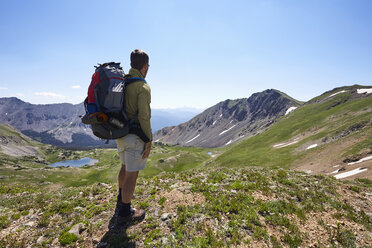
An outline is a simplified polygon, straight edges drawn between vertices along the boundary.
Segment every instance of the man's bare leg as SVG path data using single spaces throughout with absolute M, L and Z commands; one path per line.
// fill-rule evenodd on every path
M 138 175 L 139 172 L 132 172 L 126 171 L 125 174 L 122 186 L 122 203 L 130 203 L 135 190 L 136 182 Z
M 124 181 L 126 173 L 125 164 L 122 164 L 118 177 L 118 182 L 120 190 L 121 189 L 123 189 Z

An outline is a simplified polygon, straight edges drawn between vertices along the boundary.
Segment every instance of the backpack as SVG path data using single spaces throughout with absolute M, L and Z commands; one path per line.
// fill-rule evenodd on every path
M 92 80 L 88 90 L 88 95 L 84 102 L 84 105 L 86 113 L 82 120 L 83 124 L 90 124 L 94 135 L 102 139 L 110 140 L 111 139 L 117 139 L 123 137 L 129 133 L 137 113 L 136 113 L 130 121 L 126 115 L 125 100 L 125 90 L 128 85 L 136 81 L 143 80 L 145 79 L 130 76 L 125 74 L 119 63 L 111 62 L 95 66 L 96 70 L 92 77 Z

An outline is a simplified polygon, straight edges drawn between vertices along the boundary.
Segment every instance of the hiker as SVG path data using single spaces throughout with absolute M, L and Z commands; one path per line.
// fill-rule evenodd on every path
M 134 192 L 139 171 L 145 169 L 146 161 L 150 153 L 152 142 L 152 131 L 150 122 L 151 114 L 150 104 L 151 100 L 151 91 L 150 87 L 145 80 L 149 67 L 149 56 L 142 50 L 137 49 L 132 52 L 130 57 L 131 67 L 128 74 L 132 77 L 142 79 L 128 85 L 125 90 L 125 100 L 126 112 L 130 120 L 134 117 L 134 125 L 131 125 L 129 133 L 125 136 L 116 140 L 119 155 L 121 162 L 121 168 L 118 177 L 119 186 L 118 203 L 118 223 L 143 221 L 145 215 L 145 211 L 141 209 L 136 209 L 131 207 L 131 201 Z

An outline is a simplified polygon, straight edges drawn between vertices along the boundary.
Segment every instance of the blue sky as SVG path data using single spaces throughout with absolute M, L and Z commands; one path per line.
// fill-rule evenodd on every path
M 329 1 L 271 1 L 267 0 L 247 1 L 170 1 L 163 0 L 151 1 L 108 1 L 58 0 L 54 1 L 30 0 L 0 1 L 0 76 L 0 97 L 16 96 L 25 101 L 40 104 L 65 102 L 78 103 L 84 100 L 95 64 L 99 62 L 120 61 L 127 72 L 129 68 L 129 55 L 132 50 L 138 48 L 145 50 L 150 56 L 150 69 L 147 79 L 152 89 L 152 108 L 171 108 L 182 107 L 207 108 L 223 100 L 247 97 L 254 93 L 270 88 L 278 89 L 299 100 L 307 100 L 335 87 L 355 84 L 372 85 L 372 1 L 365 0 L 343 1 L 339 0 Z

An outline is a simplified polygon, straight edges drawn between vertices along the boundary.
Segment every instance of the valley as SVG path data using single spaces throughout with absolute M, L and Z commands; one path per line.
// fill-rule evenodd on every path
M 355 85 L 333 89 L 305 103 L 299 102 L 278 91 L 270 90 L 254 94 L 250 98 L 224 101 L 206 110 L 189 121 L 177 126 L 163 128 L 156 133 L 157 140 L 154 144 L 145 170 L 141 170 L 133 204 L 148 211 L 144 222 L 127 229 L 113 229 L 117 187 L 117 177 L 120 167 L 120 161 L 115 148 L 104 148 L 68 149 L 43 143 L 29 137 L 15 128 L 6 124 L 0 124 L 0 247 L 153 247 L 372 247 L 372 94 L 368 93 L 371 87 Z M 88 165 L 77 168 L 48 166 L 54 162 L 68 160 L 77 160 L 86 157 L 99 161 L 93 165 Z

